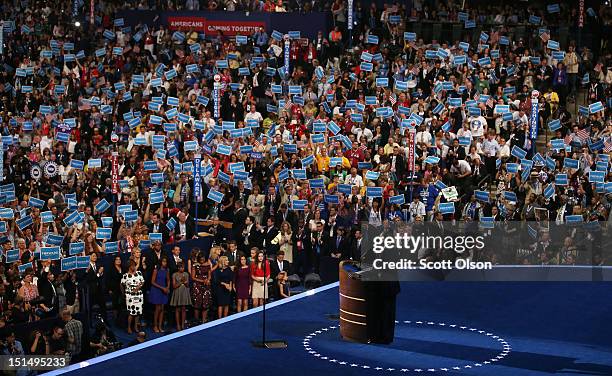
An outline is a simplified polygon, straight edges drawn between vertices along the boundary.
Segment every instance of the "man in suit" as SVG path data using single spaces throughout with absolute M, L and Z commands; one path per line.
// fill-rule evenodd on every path
M 394 146 L 393 153 L 390 157 L 391 172 L 394 172 L 398 181 L 402 180 L 406 173 L 406 169 L 407 167 L 404 158 L 400 152 L 399 146 Z
M 228 258 L 229 264 L 233 271 L 235 265 L 238 261 L 239 256 L 240 252 L 238 250 L 237 244 L 235 240 L 230 240 L 228 243 L 228 249 L 224 251 L 223 255 L 227 256 Z
M 362 246 L 363 238 L 361 229 L 356 229 L 354 233 L 354 239 L 351 245 L 350 254 L 350 258 L 355 261 L 359 261 L 361 260 L 362 250 Z
M 161 219 L 158 213 L 152 213 L 151 216 L 151 223 L 147 225 L 148 231 L 150 233 L 161 233 L 162 235 L 162 243 L 164 243 L 165 244 L 168 239 L 169 236 L 167 228 L 161 221 Z
M 38 279 L 38 289 L 40 297 L 44 299 L 39 306 L 45 313 L 45 317 L 53 317 L 57 315 L 58 309 L 58 300 L 57 293 L 55 287 L 53 283 L 55 277 L 52 271 L 42 274 L 41 278 Z
M 276 254 L 279 248 L 278 242 L 273 242 L 274 238 L 275 239 L 279 232 L 275 225 L 274 217 L 268 217 L 266 221 L 266 227 L 262 229 L 262 235 L 263 243 L 262 245 L 267 255 Z
M 234 207 L 232 229 L 232 235 L 233 239 L 239 239 L 242 228 L 248 216 L 248 211 L 245 207 L 244 202 L 240 199 L 236 199 L 234 202 Z
M 281 198 L 279 194 L 278 195 L 274 186 L 270 186 L 268 190 L 268 194 L 266 194 L 264 202 L 264 221 L 271 217 L 274 219 L 277 212 L 281 204 Z
M 188 220 L 187 215 L 181 211 L 177 216 L 177 223 L 174 229 L 175 233 L 175 237 L 176 241 L 180 241 L 190 239 L 192 239 L 194 235 L 194 225 L 192 220 Z
M 329 251 L 331 257 L 338 259 L 345 259 L 349 257 L 349 240 L 346 235 L 344 227 L 338 227 L 335 234 L 331 237 L 327 237 L 327 248 Z
M 178 271 L 178 263 L 183 262 L 183 264 L 185 264 L 183 259 L 180 257 L 181 251 L 179 246 L 174 246 L 171 251 L 171 253 L 169 257 L 168 258 L 168 266 L 171 277 L 174 272 Z
M 279 273 L 285 271 L 288 275 L 292 274 L 290 268 L 291 270 L 291 265 L 288 261 L 284 259 L 285 255 L 284 251 L 281 250 L 277 253 L 275 261 L 271 262 L 270 269 L 271 269 L 270 273 L 272 279 L 275 281 Z
M 249 255 L 251 247 L 260 247 L 260 233 L 258 230 L 258 225 L 256 224 L 256 220 L 254 216 L 248 216 L 242 229 L 241 236 L 239 237 L 240 241 L 239 245 L 241 250 L 244 254 Z
M 151 242 L 149 254 L 147 256 L 145 260 L 147 264 L 147 270 L 152 270 L 156 267 L 163 256 L 162 245 L 159 240 L 155 240 Z
M 106 318 L 106 302 L 104 296 L 104 267 L 99 264 L 96 252 L 90 255 L 90 262 L 85 273 L 85 284 L 87 293 L 86 295 L 87 301 L 84 305 L 90 313 L 92 312 L 91 308 L 96 304 L 97 304 L 103 317 Z
M 313 270 L 314 268 L 314 273 L 319 273 L 320 259 L 321 255 L 324 251 L 325 247 L 325 243 L 324 228 L 323 223 L 319 221 L 316 224 L 316 229 L 310 233 L 309 251 L 308 252 L 309 266 L 308 270 Z
M 285 221 L 289 223 L 293 232 L 297 231 L 297 217 L 294 212 L 289 210 L 286 203 L 282 203 L 279 208 L 279 210 L 276 216 L 276 223 L 281 224 Z

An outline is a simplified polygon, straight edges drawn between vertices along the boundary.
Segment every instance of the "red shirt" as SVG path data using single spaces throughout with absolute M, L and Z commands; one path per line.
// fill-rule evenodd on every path
M 251 271 L 251 276 L 258 277 L 264 277 L 264 267 L 260 268 L 257 268 L 257 263 L 253 262 L 250 267 Z M 266 277 L 270 277 L 270 264 L 268 260 L 265 260 L 265 265 Z
M 364 156 L 361 150 L 359 148 L 357 149 L 351 149 L 345 152 L 344 155 L 350 162 L 352 167 L 358 168 L 358 162 L 363 160 Z

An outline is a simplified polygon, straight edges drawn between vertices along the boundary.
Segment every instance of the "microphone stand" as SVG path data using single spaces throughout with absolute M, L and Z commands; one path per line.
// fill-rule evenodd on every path
M 268 290 L 268 286 L 266 278 L 266 271 L 267 273 L 266 265 L 268 260 L 266 255 L 264 251 L 263 269 L 264 279 L 264 298 L 262 312 L 262 341 L 255 341 L 252 343 L 253 347 L 259 348 L 270 349 L 282 349 L 288 347 L 287 341 L 283 340 L 266 340 L 266 297 Z

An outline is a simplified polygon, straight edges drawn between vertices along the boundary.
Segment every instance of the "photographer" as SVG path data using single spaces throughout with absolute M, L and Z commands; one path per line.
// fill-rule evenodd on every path
M 95 356 L 99 356 L 118 349 L 121 348 L 121 343 L 117 341 L 115 336 L 113 332 L 107 329 L 109 328 L 101 321 L 96 324 L 95 332 L 91 338 L 90 342 L 90 346 L 95 352 Z

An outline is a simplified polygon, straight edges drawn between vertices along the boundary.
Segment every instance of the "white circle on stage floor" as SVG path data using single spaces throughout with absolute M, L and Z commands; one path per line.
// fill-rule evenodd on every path
M 339 329 L 337 325 L 322 328 L 306 335 L 303 340 L 303 347 L 309 354 L 316 358 L 341 366 L 382 371 L 407 373 L 408 372 L 454 372 L 474 368 L 478 368 L 497 363 L 509 355 L 511 351 L 511 346 L 507 341 L 499 336 L 487 331 L 464 325 L 452 324 L 442 322 L 405 320 L 403 321 L 396 321 L 396 325 L 408 325 L 434 327 L 449 328 L 453 330 L 464 331 L 484 336 L 499 344 L 502 348 L 500 352 L 492 358 L 466 364 L 436 368 L 426 367 L 395 368 L 391 367 L 382 367 L 379 365 L 344 361 L 328 355 L 323 354 L 316 350 L 313 343 L 318 335 Z

